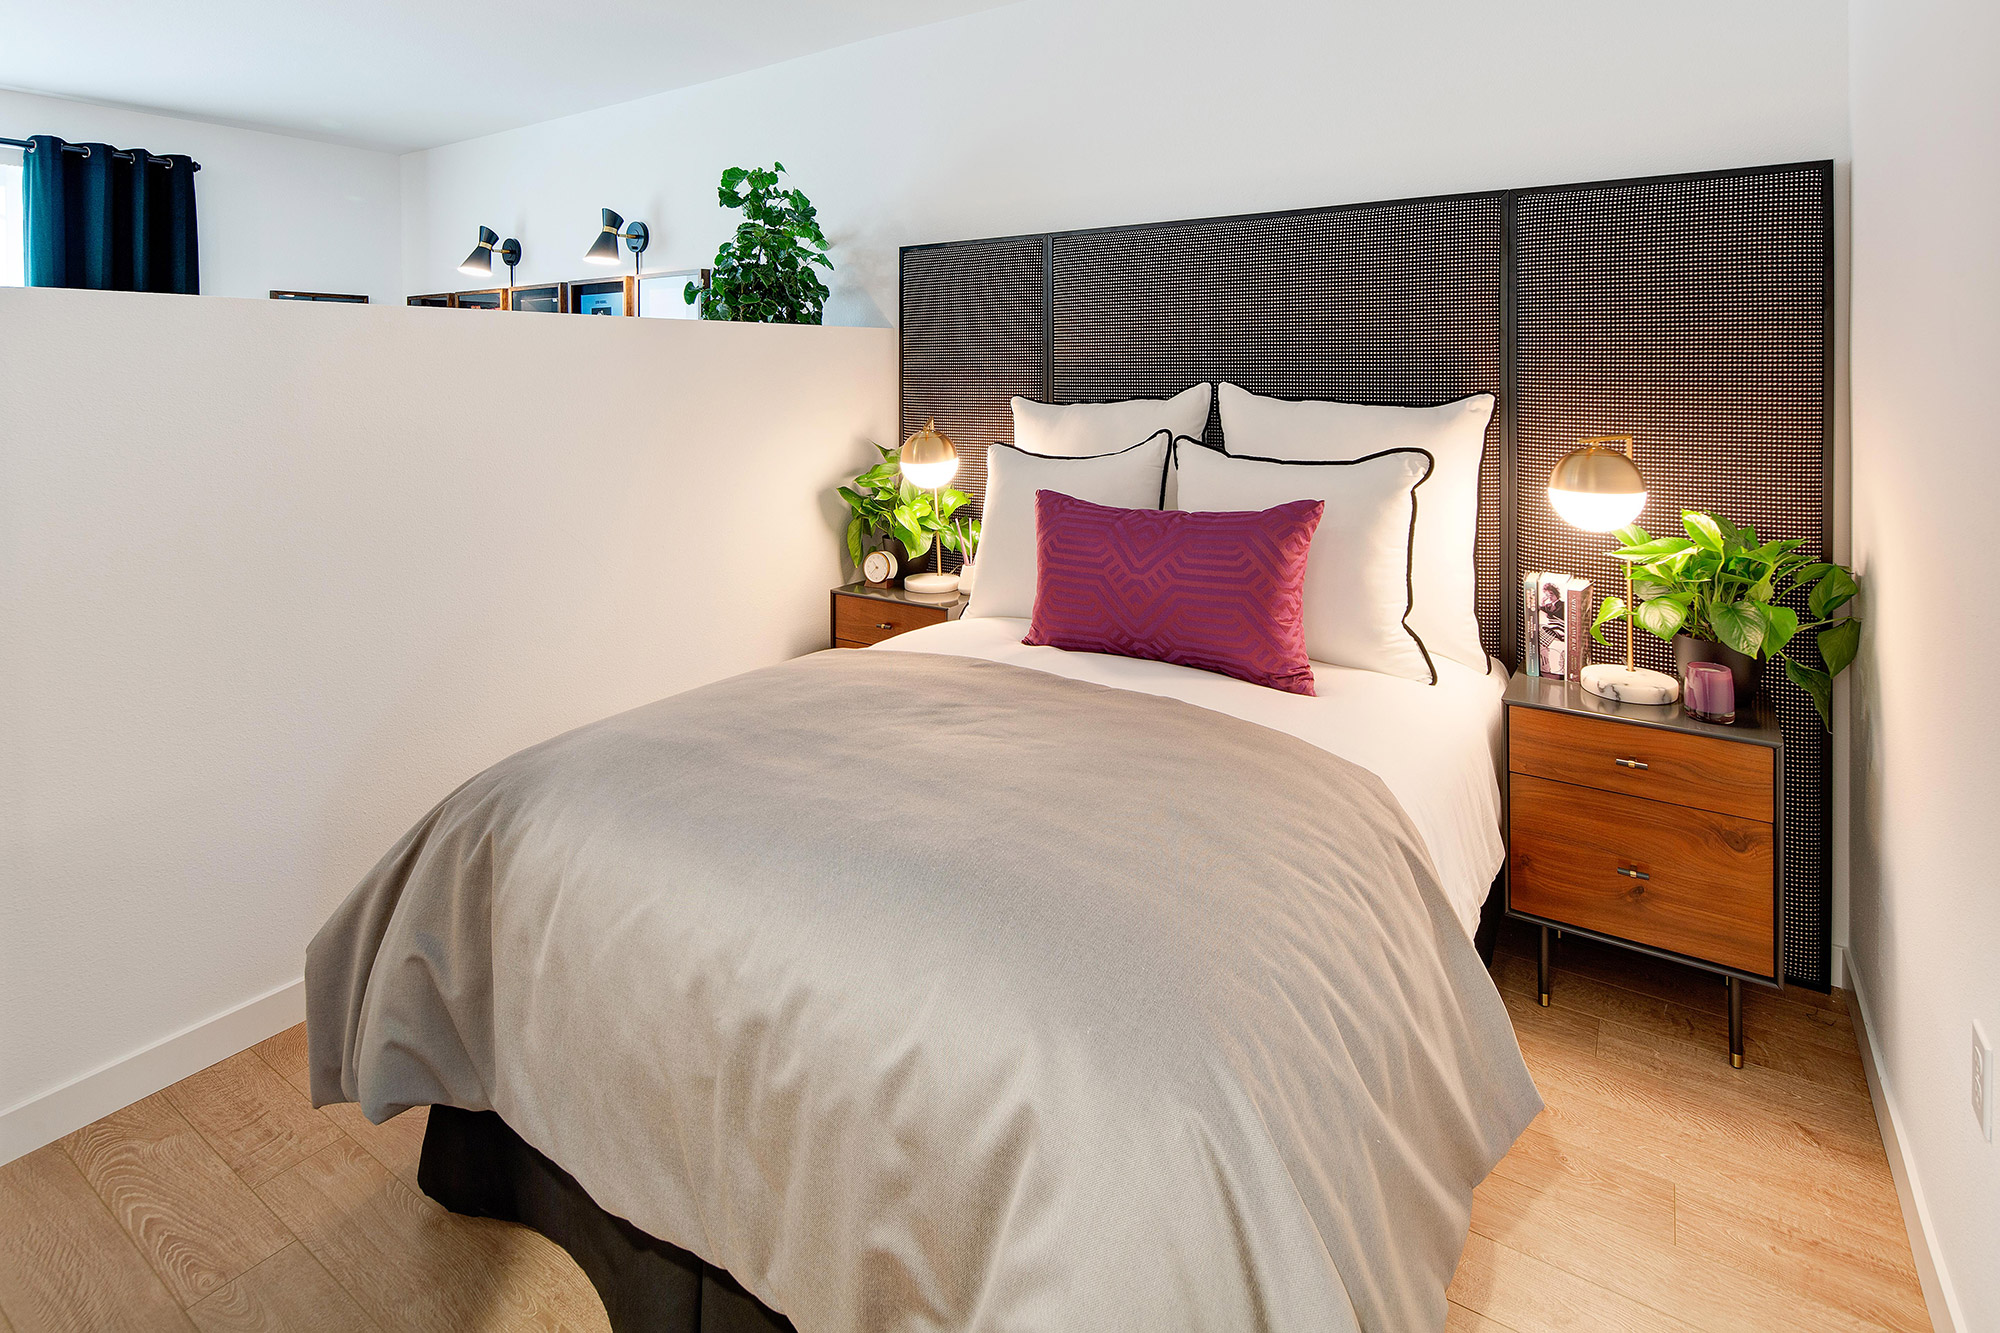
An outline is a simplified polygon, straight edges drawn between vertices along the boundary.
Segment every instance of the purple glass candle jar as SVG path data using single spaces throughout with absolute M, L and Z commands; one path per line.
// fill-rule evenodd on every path
M 1689 662 L 1684 670 L 1683 696 L 1686 713 L 1693 718 L 1713 723 L 1734 724 L 1736 710 L 1734 676 L 1726 665 L 1713 662 Z

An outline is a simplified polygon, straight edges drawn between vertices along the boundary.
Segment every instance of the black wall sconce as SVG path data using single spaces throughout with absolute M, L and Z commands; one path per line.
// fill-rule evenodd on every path
M 516 238 L 508 238 L 503 243 L 492 229 L 481 225 L 476 246 L 459 267 L 459 271 L 473 277 L 492 278 L 493 262 L 497 244 L 499 258 L 508 268 L 508 287 L 514 286 L 514 270 L 522 258 L 522 245 Z
M 635 260 L 635 274 L 639 271 L 642 255 L 649 243 L 649 229 L 645 223 L 634 221 L 627 230 L 621 215 L 608 207 L 601 210 L 601 230 L 583 258 L 588 262 L 611 265 L 619 262 L 618 241 L 624 239 Z
M 608 207 L 600 210 L 602 228 L 583 258 L 588 262 L 605 265 L 616 265 L 619 261 L 618 241 L 623 238 L 634 258 L 635 279 L 642 269 L 642 256 L 649 243 L 649 229 L 645 223 L 636 221 L 627 228 L 620 214 Z M 638 313 L 639 285 L 635 281 L 633 294 L 634 314 Z

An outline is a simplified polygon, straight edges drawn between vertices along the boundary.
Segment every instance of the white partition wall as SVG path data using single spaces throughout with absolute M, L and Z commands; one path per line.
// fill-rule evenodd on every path
M 896 344 L 887 330 L 724 325 L 10 289 L 0 296 L 0 1154 L 4 1161 L 297 1020 L 303 948 L 321 920 L 402 831 L 463 779 L 514 750 L 571 727 L 703 682 L 825 646 L 827 589 L 842 578 L 839 503 L 829 492 L 894 432 Z
M 2000 205 L 2000 88 L 1991 61 L 2000 44 L 2000 7 L 1968 0 L 1856 0 L 1852 5 L 1854 185 L 1852 275 L 1853 552 L 1865 628 L 1852 676 L 1852 983 L 1873 1061 L 1874 1089 L 1937 1329 L 1974 1333 L 2000 1328 L 2000 1146 L 1972 1105 L 1974 1030 L 2000 1041 L 2000 896 L 1991 844 L 2000 789 L 2000 699 L 1983 678 L 2000 649 L 1988 565 L 2000 475 L 1992 386 L 2000 355 L 2000 263 L 1993 240 Z

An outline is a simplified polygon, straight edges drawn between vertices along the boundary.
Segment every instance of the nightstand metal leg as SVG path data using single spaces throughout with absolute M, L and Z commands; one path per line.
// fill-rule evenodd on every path
M 1739 978 L 1729 977 L 1728 983 L 1729 1037 L 1732 1068 L 1743 1068 L 1742 982 Z
M 1541 926 L 1539 932 L 1538 994 L 1540 1006 L 1547 1007 L 1550 1003 L 1550 927 Z

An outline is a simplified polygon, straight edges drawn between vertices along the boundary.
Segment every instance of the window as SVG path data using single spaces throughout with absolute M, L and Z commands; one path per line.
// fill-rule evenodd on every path
M 0 161 L 0 286 L 21 286 L 24 282 L 24 246 L 22 180 L 22 167 L 18 161 Z

